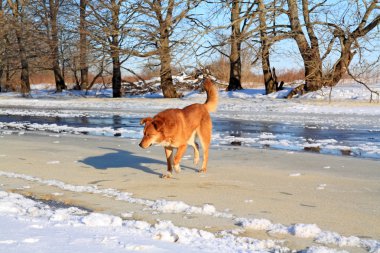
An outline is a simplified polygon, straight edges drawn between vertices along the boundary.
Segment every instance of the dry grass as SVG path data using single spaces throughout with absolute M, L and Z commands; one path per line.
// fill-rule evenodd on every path
M 207 66 L 213 75 L 224 83 L 228 83 L 229 79 L 229 64 L 228 59 L 223 58 Z M 259 74 L 249 71 L 248 68 L 244 68 L 242 75 L 242 83 L 243 88 L 263 87 L 264 85 L 263 76 L 260 69 Z M 297 69 L 288 69 L 284 70 L 277 70 L 276 73 L 278 77 L 278 81 L 283 81 L 286 83 L 290 83 L 295 81 L 304 79 L 304 71 Z M 31 73 L 30 78 L 31 85 L 38 84 L 45 84 L 51 86 L 55 86 L 55 80 L 52 71 L 44 71 L 44 72 Z M 15 73 L 7 85 L 3 79 L 3 84 L 7 91 L 20 91 L 20 73 Z M 158 71 L 142 71 L 139 76 L 145 80 L 148 80 L 160 75 Z M 372 75 L 369 77 L 364 77 L 365 82 L 369 84 L 378 83 L 380 82 L 380 74 Z M 75 79 L 70 72 L 65 75 L 65 81 L 69 88 L 75 84 Z M 112 81 L 112 76 L 108 75 L 98 79 L 95 83 L 103 83 L 110 84 Z M 131 76 L 123 76 L 122 81 L 127 82 L 134 82 L 140 80 L 135 76 L 129 75 Z M 341 84 L 353 82 L 352 78 L 345 74 L 341 81 Z M 93 80 L 94 76 L 93 74 L 89 74 L 89 83 Z M 179 71 L 174 70 L 175 74 Z
M 49 72 L 45 71 L 47 72 L 32 73 L 30 76 L 30 80 L 31 84 L 54 84 L 55 82 L 54 76 L 52 72 Z
M 229 82 L 229 77 L 230 67 L 228 59 L 222 58 L 217 61 L 207 66 L 210 70 L 213 75 L 223 82 Z M 260 87 L 264 85 L 263 75 L 261 74 L 254 73 L 250 71 L 248 66 L 244 66 L 242 73 L 242 79 L 243 87 L 249 88 L 252 87 Z M 288 69 L 284 70 L 277 70 L 278 81 L 283 81 L 286 83 L 304 79 L 304 71 L 295 69 Z

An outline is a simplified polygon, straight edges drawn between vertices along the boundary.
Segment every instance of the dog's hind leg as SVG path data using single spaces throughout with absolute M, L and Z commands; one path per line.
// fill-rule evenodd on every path
M 199 172 L 206 172 L 207 170 L 208 157 L 209 153 L 209 148 L 211 141 L 212 127 L 212 123 L 210 117 L 207 117 L 202 120 L 199 128 L 197 129 L 197 133 L 201 143 L 203 151 L 203 159 L 202 166 Z
M 195 130 L 192 135 L 188 141 L 187 144 L 193 147 L 194 151 L 194 164 L 197 165 L 199 161 L 199 145 L 195 142 L 196 132 Z
M 167 161 L 167 173 L 163 175 L 163 178 L 170 178 L 172 174 L 172 170 L 173 156 L 173 148 L 168 147 L 164 147 Z

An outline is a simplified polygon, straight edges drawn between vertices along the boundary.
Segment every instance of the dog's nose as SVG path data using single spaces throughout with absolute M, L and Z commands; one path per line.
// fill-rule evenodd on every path
M 142 143 L 140 141 L 139 145 L 142 149 Z

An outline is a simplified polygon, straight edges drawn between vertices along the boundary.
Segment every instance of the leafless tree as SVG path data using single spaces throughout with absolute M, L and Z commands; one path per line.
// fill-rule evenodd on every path
M 270 52 L 271 46 L 275 43 L 279 41 L 290 37 L 288 33 L 283 30 L 284 25 L 275 23 L 278 18 L 279 13 L 278 9 L 282 8 L 283 1 L 270 1 L 258 0 L 259 24 L 260 49 L 261 55 L 261 62 L 263 74 L 266 93 L 267 94 L 278 91 L 280 89 L 282 89 L 283 82 L 279 82 L 276 75 L 275 68 L 271 68 L 270 59 Z M 270 27 L 267 25 L 270 24 Z
M 65 82 L 64 77 L 64 73 L 61 69 L 60 62 L 60 44 L 61 43 L 59 35 L 63 28 L 59 23 L 60 14 L 60 10 L 62 7 L 64 0 L 35 0 L 34 2 L 33 0 L 35 15 L 40 18 L 40 25 L 38 24 L 38 28 L 41 34 L 45 35 L 45 41 L 49 48 L 49 59 L 51 66 L 51 70 L 53 71 L 56 85 L 56 91 L 59 92 L 67 88 Z
M 229 72 L 229 84 L 226 90 L 237 90 L 242 89 L 242 52 L 248 47 L 249 41 L 258 28 L 257 15 L 257 1 L 247 1 L 237 0 L 227 1 L 223 0 L 221 1 L 215 0 L 217 1 L 207 1 L 211 6 L 217 4 L 221 7 L 216 11 L 218 12 L 217 19 L 223 18 L 226 14 L 229 20 L 225 20 L 224 24 L 219 25 L 210 28 L 211 32 L 215 33 L 217 37 L 216 42 L 212 42 L 210 48 L 214 49 L 229 59 L 229 63 L 230 67 Z M 226 46 L 228 46 L 228 53 L 225 52 Z
M 226 90 L 237 90 L 242 89 L 241 82 L 241 71 L 242 67 L 241 60 L 241 56 L 242 44 L 244 40 L 245 30 L 249 28 L 248 24 L 250 24 L 252 19 L 251 12 L 252 9 L 255 4 L 254 2 L 247 1 L 233 0 L 230 5 L 231 15 L 231 24 L 230 47 L 230 53 L 229 57 L 230 61 L 230 72 L 229 85 Z M 244 12 L 242 8 L 244 5 L 244 3 L 249 5 Z
M 126 49 L 130 47 L 127 42 L 130 34 L 130 26 L 132 21 L 137 13 L 138 2 L 122 0 L 100 0 L 98 1 L 92 1 L 88 2 L 89 11 L 87 18 L 88 29 L 90 38 L 97 43 L 101 48 L 105 48 L 107 50 L 112 63 L 112 81 L 113 97 L 121 97 L 121 80 L 122 82 L 121 70 L 122 64 L 128 60 L 130 56 L 129 50 Z
M 19 53 L 18 51 L 21 68 L 21 92 L 24 96 L 28 96 L 30 92 L 29 66 L 29 63 L 27 57 L 25 33 L 27 25 L 26 24 L 26 14 L 27 2 L 23 0 L 7 0 L 8 5 L 12 15 L 12 21 L 13 25 L 12 29 L 14 32 L 16 37 Z
M 5 45 L 5 26 L 6 22 L 5 21 L 3 5 L 3 1 L 1 0 L 0 3 L 0 27 L 4 28 L 0 31 L 0 93 L 2 90 L 2 79 L 4 71 L 4 63 Z
M 137 21 L 137 28 L 134 35 L 138 40 L 136 45 L 131 52 L 134 56 L 147 58 L 148 57 L 158 59 L 160 69 L 161 87 L 164 97 L 169 98 L 175 98 L 181 96 L 176 91 L 173 84 L 172 73 L 172 54 L 176 47 L 182 44 L 190 42 L 190 35 L 186 34 L 189 30 L 184 30 L 183 22 L 187 18 L 191 18 L 190 12 L 199 5 L 201 1 L 187 0 L 188 1 L 165 0 L 143 0 L 139 10 L 139 17 Z
M 380 15 L 378 11 L 380 8 L 379 0 L 365 1 L 339 1 L 332 3 L 326 0 L 317 2 L 306 0 L 299 1 L 295 0 L 287 0 L 288 8 L 286 12 L 288 16 L 291 29 L 292 36 L 296 42 L 304 62 L 305 78 L 305 84 L 296 88 L 289 94 L 288 99 L 300 92 L 306 92 L 318 90 L 325 86 L 334 87 L 346 72 L 355 55 L 362 47 L 362 39 L 369 35 L 379 24 L 380 20 Z M 324 64 L 332 52 L 338 54 L 332 65 Z
M 88 46 L 86 22 L 86 18 L 87 0 L 80 0 L 80 2 L 79 6 L 80 12 L 79 33 L 80 39 L 79 43 L 80 65 L 80 71 L 81 77 L 79 86 L 82 90 L 87 88 L 89 80 L 88 79 L 88 61 L 87 63 L 88 57 Z

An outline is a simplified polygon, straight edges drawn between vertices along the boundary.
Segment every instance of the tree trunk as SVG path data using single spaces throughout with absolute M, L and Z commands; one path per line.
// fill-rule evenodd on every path
M 2 92 L 2 79 L 4 67 L 3 60 L 4 59 L 0 58 L 0 92 Z M 0 18 L 3 18 L 3 1 L 0 1 Z M 0 44 L 1 42 L 0 46 L 4 46 L 2 45 L 3 41 L 3 36 L 1 36 L 0 39 Z M 1 57 L 3 52 L 0 51 L 0 57 Z M 2 21 L 1 19 L 0 21 Z
M 10 73 L 11 69 L 10 71 L 11 67 L 10 64 L 9 59 L 6 60 L 5 71 L 5 91 L 8 91 L 10 86 L 11 81 L 10 83 L 11 75 Z
M 30 93 L 29 69 L 26 51 L 24 43 L 23 33 L 24 25 L 23 15 L 21 15 L 20 10 L 24 10 L 23 2 L 16 1 L 15 2 L 7 1 L 12 11 L 13 16 L 17 22 L 17 27 L 14 29 L 19 50 L 19 55 L 21 67 L 21 92 L 23 96 L 28 96 Z M 6 74 L 7 84 L 8 84 L 10 80 L 9 69 L 9 61 L 7 61 L 7 70 Z
M 112 12 L 112 24 L 111 22 L 112 30 L 110 30 L 114 33 L 111 35 L 110 47 L 113 66 L 112 84 L 113 94 L 113 98 L 117 98 L 121 97 L 121 73 L 120 50 L 119 40 L 120 32 L 120 26 L 119 21 L 120 7 L 117 3 L 116 0 L 111 0 Z
M 1 63 L 0 66 L 0 92 L 2 92 L 2 81 L 3 71 L 3 67 Z
M 311 51 L 301 51 L 302 58 L 304 59 L 305 81 L 305 91 L 308 92 L 312 91 L 316 91 L 322 88 L 323 87 L 323 83 L 322 62 L 319 53 L 319 49 L 308 49 Z M 314 51 L 318 51 L 317 53 Z
M 326 75 L 325 80 L 325 85 L 331 87 L 335 86 L 340 81 L 343 76 L 347 71 L 349 65 L 350 65 L 351 61 L 355 54 L 355 52 L 352 52 L 351 49 L 353 41 L 348 39 L 344 39 L 343 44 L 344 45 L 342 49 L 340 57 L 331 72 Z
M 81 78 L 80 87 L 82 90 L 86 89 L 89 83 L 88 80 L 88 75 L 87 54 L 87 49 L 86 20 L 86 14 L 87 0 L 80 0 L 80 22 L 79 26 L 80 40 L 80 68 Z
M 51 31 L 51 43 L 50 41 L 51 49 L 51 55 L 52 59 L 53 69 L 56 85 L 56 91 L 58 92 L 62 92 L 62 90 L 66 89 L 66 85 L 59 66 L 59 47 L 58 26 L 58 22 L 57 18 L 59 5 L 59 1 L 57 0 L 49 0 L 50 13 Z
M 305 83 L 304 88 L 305 92 L 314 91 L 321 89 L 323 85 L 322 72 L 322 62 L 319 51 L 319 45 L 318 40 L 315 35 L 313 29 L 312 25 L 309 19 L 308 0 L 302 0 L 303 12 L 303 18 L 305 22 L 306 28 L 310 43 L 310 45 L 302 28 L 299 17 L 297 2 L 296 0 L 288 0 L 288 4 L 289 8 L 288 15 L 292 30 L 293 36 L 298 46 L 299 50 L 304 62 L 305 79 Z
M 29 71 L 29 65 L 27 60 L 26 51 L 23 43 L 23 39 L 22 36 L 18 30 L 17 28 L 16 31 L 16 35 L 19 49 L 19 53 L 21 65 L 21 92 L 23 96 L 27 96 L 30 92 L 30 88 Z
M 269 46 L 267 45 L 263 45 L 263 44 L 267 44 L 266 42 L 262 42 L 262 67 L 264 79 L 266 94 L 269 94 L 277 91 L 277 83 L 275 79 L 271 70 L 269 58 Z
M 159 38 L 160 45 L 158 49 L 159 53 L 160 61 L 160 69 L 161 87 L 163 94 L 165 98 L 175 98 L 179 97 L 178 93 L 177 93 L 173 84 L 172 73 L 171 61 L 170 36 L 170 31 L 172 20 L 172 16 L 174 5 L 174 1 L 172 0 L 168 2 L 167 16 L 164 18 L 162 14 L 163 8 L 161 4 L 155 5 L 155 11 L 157 19 L 159 22 L 159 28 L 160 40 Z
M 121 70 L 120 57 L 118 52 L 112 57 L 113 67 L 112 84 L 113 94 L 113 98 L 117 98 L 121 97 Z
M 178 96 L 173 84 L 172 73 L 171 62 L 171 58 L 169 44 L 169 38 L 164 34 L 161 39 L 160 58 L 161 66 L 160 73 L 161 83 L 161 87 L 163 94 L 165 98 L 177 98 Z
M 270 44 L 267 34 L 266 16 L 265 7 L 263 0 L 259 0 L 258 3 L 259 13 L 260 29 L 260 33 L 261 51 L 262 67 L 264 79 L 266 94 L 269 94 L 277 91 L 277 84 L 273 77 L 271 70 L 269 54 Z
M 229 60 L 230 58 L 230 73 L 229 84 L 227 88 L 228 91 L 234 90 L 238 90 L 242 89 L 241 82 L 241 32 L 240 10 L 239 1 L 234 0 L 232 3 L 231 14 L 232 31 L 230 40 L 231 46 L 230 44 L 231 50 L 230 55 Z

